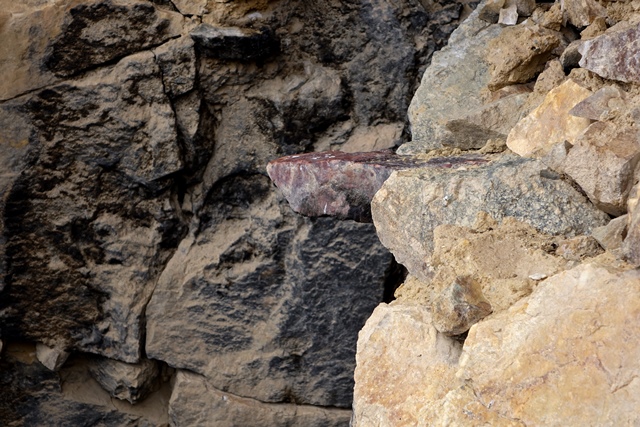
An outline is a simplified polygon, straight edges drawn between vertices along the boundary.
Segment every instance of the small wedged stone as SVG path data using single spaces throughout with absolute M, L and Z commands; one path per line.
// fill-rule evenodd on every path
M 105 358 L 97 358 L 89 363 L 89 371 L 95 380 L 112 396 L 119 399 L 128 401 L 132 404 L 142 400 L 160 386 L 160 370 L 157 362 L 149 359 L 141 359 L 140 363 L 132 364 L 126 363 L 111 359 Z
M 597 209 L 580 193 L 556 174 L 549 174 L 541 161 L 522 158 L 511 154 L 500 156 L 493 161 L 479 166 L 450 169 L 422 168 L 394 172 L 374 197 L 372 204 L 372 215 L 380 241 L 392 251 L 397 261 L 406 266 L 410 273 L 424 281 L 430 281 L 432 274 L 430 260 L 434 247 L 433 231 L 438 225 L 445 224 L 472 226 L 479 212 L 484 211 L 497 220 L 510 216 L 533 227 L 539 231 L 553 235 L 574 235 L 587 234 L 592 228 L 606 224 L 609 217 Z
M 505 28 L 498 37 L 490 41 L 489 46 L 490 55 L 488 57 L 490 77 L 488 84 L 489 90 L 496 90 L 508 85 L 527 82 L 531 80 L 542 71 L 553 50 L 560 45 L 561 41 L 558 33 L 537 25 L 519 25 Z
M 616 250 L 620 248 L 627 233 L 628 217 L 626 214 L 613 219 L 605 226 L 594 228 L 592 231 L 592 235 L 605 250 L 609 251 Z
M 450 167 L 454 164 L 474 164 L 487 162 L 479 156 L 458 157 L 454 159 L 438 158 L 423 161 L 413 156 L 399 156 L 390 151 L 383 151 L 363 153 L 346 153 L 334 151 L 286 156 L 272 161 L 267 166 L 267 172 L 272 180 L 284 194 L 293 210 L 305 216 L 332 216 L 342 219 L 353 219 L 360 222 L 371 222 L 370 203 L 372 198 L 393 171 L 419 167 Z
M 487 316 L 492 312 L 491 304 L 486 300 L 478 283 L 467 277 L 459 277 L 437 295 L 433 301 L 432 308 L 433 324 L 438 331 L 448 336 L 452 336 L 459 335 L 469 330 L 471 326 Z
M 51 371 L 58 371 L 64 364 L 69 356 L 69 352 L 59 348 L 53 348 L 40 343 L 36 344 L 36 356 L 41 363 Z
M 273 35 L 268 32 L 236 27 L 218 27 L 208 24 L 202 24 L 195 29 L 189 34 L 195 42 L 198 49 L 205 55 L 209 57 L 227 60 L 250 61 L 262 59 L 266 58 L 276 53 L 279 48 L 279 44 Z
M 591 92 L 569 79 L 548 93 L 541 104 L 526 117 L 519 121 L 509 134 L 507 140 L 507 146 L 514 152 L 522 156 L 529 157 L 533 156 L 540 157 L 545 155 L 556 143 L 567 141 L 571 143 L 591 124 L 591 120 L 570 115 L 569 111 L 578 103 L 591 95 Z
M 595 122 L 578 139 L 567 155 L 562 167 L 564 172 L 568 174 L 585 192 L 596 207 L 614 216 L 619 216 L 626 213 L 627 196 L 633 185 L 634 171 L 640 159 L 640 143 L 638 131 L 633 127 L 619 127 L 609 122 Z
M 580 48 L 581 55 L 580 66 L 589 70 L 604 78 L 626 82 L 640 83 L 640 23 L 627 29 L 609 32 L 584 42 Z
M 511 26 L 517 24 L 518 16 L 517 8 L 515 4 L 514 4 L 506 8 L 501 9 L 498 21 L 499 24 L 507 25 Z

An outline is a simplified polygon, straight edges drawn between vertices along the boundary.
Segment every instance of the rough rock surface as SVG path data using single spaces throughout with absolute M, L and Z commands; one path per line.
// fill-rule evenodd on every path
M 634 171 L 640 159 L 640 142 L 638 130 L 633 127 L 624 128 L 607 122 L 595 122 L 575 142 L 564 161 L 563 169 L 585 192 L 596 207 L 614 216 L 618 216 L 626 213 L 627 196 L 634 183 Z
M 609 32 L 584 42 L 580 48 L 581 55 L 580 66 L 596 73 L 604 78 L 626 82 L 640 83 L 640 70 L 638 56 L 640 52 L 640 23 L 625 29 Z
M 36 356 L 38 360 L 41 363 L 51 371 L 56 371 L 60 369 L 64 364 L 69 357 L 69 353 L 63 349 L 55 348 L 51 348 L 43 344 L 38 343 L 36 346 Z
M 394 172 L 372 200 L 372 214 L 378 235 L 383 244 L 393 252 L 397 261 L 406 266 L 410 273 L 422 280 L 429 281 L 432 275 L 430 260 L 434 248 L 433 231 L 438 225 L 445 224 L 472 226 L 479 211 L 484 211 L 497 220 L 510 216 L 532 226 L 539 231 L 552 235 L 588 233 L 592 228 L 606 224 L 608 216 L 591 205 L 588 200 L 555 173 L 547 170 L 541 162 L 512 155 L 502 155 L 497 159 L 482 166 L 445 169 L 418 169 Z
M 209 384 L 204 377 L 187 371 L 178 371 L 169 407 L 169 413 L 172 425 L 181 426 L 232 427 L 239 426 L 254 427 L 275 426 L 336 427 L 348 427 L 352 411 L 343 409 L 323 408 L 291 404 L 270 404 L 250 399 L 240 397 L 218 390 Z
M 444 396 L 455 377 L 455 372 L 461 351 L 461 343 L 439 333 L 431 324 L 431 315 L 428 309 L 419 305 L 406 305 L 393 303 L 389 305 L 383 304 L 377 307 L 359 334 L 358 345 L 358 364 L 355 372 L 354 411 L 353 426 L 417 426 L 422 421 L 421 412 L 428 403 Z
M 302 404 L 348 407 L 351 401 L 356 336 L 369 314 L 383 298 L 386 276 L 392 265 L 392 257 L 378 242 L 371 225 L 337 221 L 331 218 L 303 219 L 288 213 L 283 217 L 278 204 L 277 191 L 264 176 L 231 179 L 216 188 L 201 215 L 198 234 L 184 239 L 161 276 L 147 309 L 147 331 L 146 350 L 149 357 L 165 361 L 174 367 L 187 369 L 205 375 L 214 387 L 244 397 L 254 398 L 264 402 L 294 402 Z M 348 308 L 339 302 L 349 300 Z
M 209 380 L 221 388 L 232 387 L 241 395 L 252 395 L 255 383 L 271 378 L 276 386 L 255 387 L 255 394 L 274 401 L 263 410 L 276 413 L 279 404 L 296 401 L 350 407 L 356 333 L 376 304 L 392 294 L 397 266 L 376 239 L 373 227 L 326 220 L 302 220 L 294 216 L 264 175 L 267 162 L 283 155 L 330 149 L 376 146 L 391 148 L 408 139 L 406 111 L 420 74 L 457 25 L 463 8 L 458 2 L 378 1 L 351 2 L 255 1 L 244 2 L 140 0 L 24 1 L 0 1 L 0 73 L 0 279 L 0 333 L 5 347 L 23 340 L 73 352 L 89 352 L 133 364 L 145 359 L 146 307 L 160 278 L 176 274 L 178 259 L 203 277 L 190 306 L 175 305 L 176 318 L 162 333 L 202 345 L 204 351 L 165 357 L 188 367 L 199 364 L 212 367 L 226 357 L 228 370 Z M 40 412 L 24 407 L 1 424 L 85 424 L 47 414 L 47 403 Z M 144 420 L 130 421 L 122 403 L 113 398 L 115 408 L 102 418 L 105 425 L 144 424 Z M 205 343 L 179 332 L 200 326 L 217 338 Z M 193 283 L 187 278 L 173 287 L 162 279 L 157 291 L 175 301 L 170 289 Z M 211 28 L 233 33 L 243 37 L 211 37 Z M 266 198 L 270 200 L 259 213 L 249 204 Z M 85 404 L 82 391 L 69 397 L 71 403 Z M 43 386 L 42 392 L 29 388 L 39 399 L 54 389 Z M 235 355 L 242 344 L 250 347 L 235 364 Z M 183 247 L 199 259 L 181 259 Z M 323 411 L 311 410 L 304 423 Z M 16 368 L 15 382 L 27 371 Z M 166 402 L 152 401 L 166 412 Z
M 640 193 L 640 185 L 637 185 L 631 190 L 628 201 L 628 206 L 629 214 L 627 220 L 627 232 L 623 243 L 622 250 L 627 261 L 636 267 L 640 267 Z
M 578 103 L 591 95 L 590 91 L 569 79 L 548 93 L 541 104 L 526 117 L 519 121 L 509 134 L 507 140 L 507 146 L 514 152 L 522 156 L 531 157 L 545 156 L 554 144 L 567 141 L 571 144 L 592 122 L 588 119 L 570 115 L 570 110 L 575 107 Z
M 518 303 L 510 309 L 472 328 L 465 343 L 458 374 L 473 390 L 475 395 L 468 403 L 475 402 L 485 405 L 486 410 L 509 420 L 518 420 L 523 425 L 600 425 L 610 423 L 618 425 L 632 425 L 640 420 L 636 411 L 638 395 L 637 371 L 633 362 L 640 350 L 640 343 L 631 330 L 633 322 L 640 314 L 640 272 L 632 270 L 623 273 L 587 264 L 575 269 L 561 273 L 541 283 L 529 298 Z M 481 424 L 483 416 L 470 409 L 462 419 L 476 419 Z M 619 350 L 613 352 L 607 350 L 615 347 Z
M 452 167 L 453 163 L 444 158 L 435 158 L 426 160 L 413 156 L 399 156 L 390 151 L 359 153 L 350 154 L 331 151 L 327 152 L 293 155 L 280 158 L 269 163 L 266 167 L 270 177 L 283 193 L 293 210 L 307 216 L 331 216 L 341 219 L 353 219 L 360 222 L 371 222 L 370 201 L 393 171 L 422 167 Z M 474 164 L 487 162 L 483 157 L 466 156 L 455 159 L 460 164 Z
M 422 81 L 411 102 L 409 109 L 409 119 L 411 123 L 412 141 L 401 146 L 398 152 L 404 154 L 412 154 L 424 152 L 447 145 L 456 145 L 456 140 L 452 133 L 446 126 L 448 122 L 466 117 L 471 112 L 484 106 L 481 92 L 487 85 L 489 78 L 489 65 L 487 61 L 487 45 L 501 33 L 502 27 L 498 25 L 491 25 L 479 18 L 477 10 L 453 33 L 446 48 L 434 54 L 431 64 L 423 76 Z M 473 141 L 481 146 L 486 142 L 487 137 L 484 141 Z
M 133 404 L 143 399 L 160 386 L 160 370 L 157 362 L 143 358 L 138 364 L 130 364 L 106 358 L 94 358 L 89 365 L 89 371 L 94 379 L 112 396 L 122 400 L 126 400 Z
M 3 425 L 11 426 L 16 425 L 49 425 L 53 426 L 70 425 L 153 427 L 167 426 L 169 421 L 168 408 L 170 389 L 167 385 L 136 405 L 132 405 L 127 402 L 114 399 L 89 375 L 85 359 L 72 357 L 59 372 L 52 372 L 37 361 L 35 346 L 11 343 L 5 347 L 0 364 L 0 384 L 2 384 L 2 399 L 0 399 L 0 412 Z

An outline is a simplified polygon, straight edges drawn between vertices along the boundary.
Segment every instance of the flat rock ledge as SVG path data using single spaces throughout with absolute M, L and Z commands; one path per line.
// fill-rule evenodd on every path
M 375 194 L 394 171 L 418 168 L 454 168 L 487 163 L 488 159 L 479 155 L 466 155 L 451 157 L 439 157 L 426 159 L 415 156 L 405 156 L 397 155 L 389 150 L 358 153 L 348 153 L 333 151 L 286 156 L 272 161 L 267 165 L 267 171 L 271 179 L 282 192 L 294 211 L 303 215 L 312 217 L 330 216 L 342 219 L 350 219 L 360 222 L 372 222 L 371 211 L 371 201 Z

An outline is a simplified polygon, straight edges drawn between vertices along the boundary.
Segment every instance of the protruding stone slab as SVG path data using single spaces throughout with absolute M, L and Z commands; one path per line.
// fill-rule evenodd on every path
M 625 30 L 610 32 L 587 41 L 581 46 L 580 51 L 582 58 L 579 63 L 581 67 L 585 68 L 605 78 L 626 82 L 640 83 L 640 23 Z
M 511 155 L 503 155 L 494 161 L 477 167 L 467 167 L 451 170 L 425 168 L 395 172 L 376 194 L 372 202 L 372 213 L 378 236 L 383 244 L 392 251 L 397 261 L 406 266 L 410 273 L 424 281 L 429 281 L 432 275 L 430 260 L 434 247 L 433 232 L 438 225 L 445 224 L 472 226 L 479 212 L 484 211 L 499 221 L 509 215 L 545 233 L 555 235 L 588 234 L 591 228 L 606 224 L 610 218 L 603 212 L 598 210 L 581 194 L 556 174 L 546 169 L 542 162 Z
M 245 28 L 231 27 L 218 27 L 207 24 L 202 24 L 190 33 L 191 36 L 202 53 L 210 57 L 228 60 L 251 61 L 265 58 L 277 52 L 279 45 L 273 35 L 265 31 L 259 31 Z
M 467 164 L 471 166 L 488 162 L 481 156 L 464 156 L 447 158 L 443 157 L 423 160 L 413 156 L 399 156 L 390 151 L 382 151 L 363 153 L 346 153 L 335 151 L 287 156 L 270 162 L 267 166 L 267 170 L 273 182 L 280 188 L 294 211 L 307 216 L 332 216 L 342 219 L 353 219 L 360 222 L 371 222 L 370 201 L 393 171 L 421 167 L 451 168 L 455 165 L 460 166 Z

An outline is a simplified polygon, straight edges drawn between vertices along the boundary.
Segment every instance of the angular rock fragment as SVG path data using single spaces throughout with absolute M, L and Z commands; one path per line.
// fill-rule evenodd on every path
M 478 8 L 451 35 L 448 45 L 434 54 L 430 65 L 424 73 L 421 83 L 412 100 L 409 109 L 409 119 L 411 123 L 412 141 L 404 144 L 398 150 L 398 154 L 412 154 L 423 153 L 444 146 L 456 146 L 456 139 L 447 127 L 448 122 L 466 117 L 484 107 L 483 92 L 486 88 L 489 78 L 489 67 L 487 60 L 490 55 L 487 45 L 503 31 L 501 25 L 490 25 L 478 18 L 480 12 Z M 475 141 L 481 148 L 485 141 Z
M 608 32 L 583 43 L 580 49 L 581 56 L 580 66 L 589 70 L 604 78 L 626 82 L 640 83 L 640 23 L 626 29 Z
M 588 26 L 597 18 L 607 18 L 607 11 L 602 5 L 595 0 L 565 0 L 561 1 L 564 19 L 576 27 L 580 28 Z
M 523 16 L 531 16 L 536 8 L 536 0 L 506 0 L 505 6 L 508 7 L 516 6 L 516 10 L 518 15 Z
M 160 370 L 157 362 L 143 358 L 138 364 L 130 364 L 106 358 L 97 358 L 89 363 L 89 371 L 95 380 L 112 396 L 119 399 L 128 401 L 132 404 L 142 400 L 155 390 L 160 386 Z
M 640 386 L 636 361 L 640 350 L 640 340 L 635 332 L 635 320 L 640 317 L 640 270 L 620 271 L 587 264 L 558 274 L 540 283 L 530 297 L 521 301 L 505 312 L 496 315 L 472 327 L 465 342 L 458 375 L 474 392 L 465 394 L 461 389 L 453 390 L 443 401 L 431 403 L 438 408 L 446 407 L 446 401 L 455 402 L 455 407 L 467 409 L 456 414 L 445 410 L 435 411 L 438 418 L 424 420 L 430 425 L 496 425 L 487 418 L 492 414 L 511 421 L 516 419 L 524 425 L 631 425 L 638 420 L 637 408 L 640 403 Z M 446 415 L 455 416 L 444 422 Z
M 517 8 L 515 4 L 514 4 L 506 8 L 501 9 L 498 21 L 499 24 L 508 25 L 517 25 L 518 15 Z
M 491 24 L 495 24 L 499 21 L 499 16 L 503 7 L 505 4 L 505 0 L 487 0 L 481 4 L 478 8 L 478 19 L 482 20 Z
M 422 305 L 406 305 L 393 303 L 390 305 L 382 304 L 377 307 L 359 334 L 353 408 L 354 412 L 353 427 L 386 426 L 415 426 L 424 420 L 421 413 L 430 402 L 439 400 L 458 381 L 455 377 L 458 359 L 462 347 L 460 343 L 439 333 L 431 324 L 431 313 Z
M 594 228 L 592 231 L 592 235 L 605 250 L 609 251 L 616 250 L 620 248 L 627 233 L 628 217 L 626 214 L 613 219 L 605 226 Z
M 619 216 L 626 212 L 626 199 L 629 192 L 634 183 L 634 171 L 640 159 L 640 141 L 638 132 L 634 127 L 620 128 L 610 122 L 595 122 L 577 139 L 575 144 L 568 154 L 563 164 L 563 169 L 585 192 L 593 203 L 600 209 L 614 216 Z
M 178 426 L 253 427 L 278 426 L 331 427 L 344 427 L 348 425 L 351 417 L 351 411 L 347 409 L 337 409 L 298 405 L 291 403 L 270 404 L 251 399 L 244 398 L 216 389 L 202 376 L 186 371 L 178 370 L 169 405 L 169 413 L 172 425 Z
M 433 324 L 438 331 L 448 336 L 459 335 L 469 330 L 471 326 L 492 313 L 492 308 L 490 303 L 486 299 L 482 293 L 479 283 L 468 277 L 457 277 L 455 281 L 451 283 L 444 289 L 439 292 L 434 299 L 432 307 Z
M 51 371 L 58 371 L 64 364 L 69 357 L 69 353 L 63 349 L 56 348 L 52 348 L 40 343 L 36 344 L 36 356 L 41 363 Z
M 591 120 L 570 115 L 569 111 L 580 102 L 592 94 L 591 92 L 571 80 L 567 80 L 559 86 L 548 93 L 541 105 L 534 110 L 526 117 L 519 121 L 509 134 L 507 140 L 507 146 L 516 153 L 524 157 L 537 156 L 544 156 L 557 143 L 567 141 L 571 143 L 590 125 Z
M 424 168 L 394 172 L 372 200 L 372 214 L 378 235 L 383 244 L 392 251 L 397 261 L 406 266 L 410 273 L 424 281 L 429 281 L 432 275 L 430 261 L 433 250 L 433 229 L 444 223 L 471 227 L 480 211 L 484 211 L 497 220 L 511 216 L 547 234 L 562 235 L 587 234 L 592 228 L 608 223 L 608 216 L 591 205 L 589 201 L 569 184 L 557 176 L 544 173 L 545 167 L 541 162 L 504 154 L 496 160 L 483 165 L 452 169 Z
M 283 193 L 294 211 L 307 216 L 332 216 L 342 219 L 353 219 L 360 222 L 371 222 L 370 203 L 372 198 L 393 171 L 419 167 L 451 167 L 455 164 L 474 164 L 487 162 L 483 158 L 476 156 L 461 157 L 454 159 L 438 158 L 424 161 L 412 156 L 399 156 L 390 151 L 385 151 L 362 153 L 346 153 L 332 151 L 327 152 L 293 155 L 280 158 L 269 163 L 266 167 L 270 177 Z
M 587 258 L 595 257 L 603 252 L 603 250 L 595 238 L 591 236 L 575 236 L 577 237 L 570 238 L 560 242 L 555 252 L 555 254 L 560 256 L 570 261 L 580 262 Z
M 627 105 L 626 100 L 627 96 L 625 92 L 616 86 L 609 85 L 602 88 L 574 106 L 569 112 L 573 116 L 602 121 L 614 118 L 618 116 L 627 110 Z
M 277 53 L 279 49 L 279 43 L 274 35 L 265 30 L 261 31 L 246 28 L 230 27 L 216 27 L 209 24 L 202 24 L 195 29 L 189 34 L 195 42 L 198 49 L 205 55 L 210 57 L 228 60 L 249 61 L 264 59 Z
M 508 85 L 528 82 L 544 69 L 545 64 L 551 56 L 551 51 L 557 47 L 561 41 L 558 33 L 536 25 L 521 25 L 505 28 L 500 35 L 489 43 L 489 53 L 488 57 L 490 77 L 488 84 L 489 90 L 496 90 Z
M 162 77 L 165 93 L 172 98 L 182 95 L 192 90 L 195 84 L 196 72 L 196 60 L 193 40 L 188 37 L 182 37 L 166 43 L 154 50 L 156 61 L 162 73 Z

